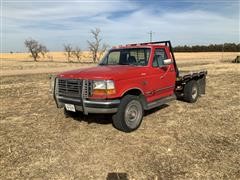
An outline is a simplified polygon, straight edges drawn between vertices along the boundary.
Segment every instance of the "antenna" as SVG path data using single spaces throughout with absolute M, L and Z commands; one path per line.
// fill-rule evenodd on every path
M 156 33 L 151 30 L 151 31 L 147 33 L 150 35 L 150 42 L 152 42 L 153 33 L 154 34 Z

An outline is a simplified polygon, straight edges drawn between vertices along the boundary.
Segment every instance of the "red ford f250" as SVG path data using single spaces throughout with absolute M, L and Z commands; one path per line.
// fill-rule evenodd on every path
M 201 94 L 205 94 L 206 76 L 208 71 L 202 71 L 181 75 L 178 70 L 173 51 L 170 41 L 161 41 L 157 42 L 151 42 L 147 43 L 131 44 L 124 46 L 113 47 L 105 56 L 97 67 L 93 67 L 89 68 L 70 71 L 58 74 L 54 80 L 54 98 L 58 108 L 64 108 L 66 115 L 72 115 L 79 110 L 86 115 L 89 113 L 108 113 L 113 114 L 113 125 L 118 129 L 125 132 L 130 132 L 135 130 L 140 126 L 145 111 L 156 107 L 177 99 L 182 99 L 188 102 L 192 103 L 196 102 L 198 98 Z

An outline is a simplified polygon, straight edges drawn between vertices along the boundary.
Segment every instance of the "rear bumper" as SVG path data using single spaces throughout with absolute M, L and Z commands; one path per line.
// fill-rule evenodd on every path
M 84 114 L 93 113 L 102 113 L 106 114 L 115 113 L 118 111 L 118 107 L 120 103 L 120 101 L 119 99 L 109 100 L 92 100 L 72 98 L 59 96 L 55 96 L 55 100 L 58 108 L 62 108 L 66 105 L 64 104 L 72 104 L 74 105 L 76 110 L 79 111 L 84 112 Z

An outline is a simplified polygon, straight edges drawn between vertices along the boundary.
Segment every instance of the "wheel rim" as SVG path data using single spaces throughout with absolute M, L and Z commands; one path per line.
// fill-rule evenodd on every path
M 125 110 L 125 121 L 128 127 L 132 128 L 132 129 L 136 128 L 139 124 L 141 120 L 143 112 L 142 111 L 142 107 L 140 103 L 141 102 L 139 102 L 135 100 L 134 100 L 130 102 L 129 102 Z
M 192 91 L 192 98 L 195 99 L 197 98 L 198 90 L 196 86 L 193 86 Z

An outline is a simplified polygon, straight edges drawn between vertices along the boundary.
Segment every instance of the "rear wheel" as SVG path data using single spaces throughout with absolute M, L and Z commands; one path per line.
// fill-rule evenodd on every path
M 142 121 L 143 115 L 143 111 L 144 113 L 143 107 L 140 101 L 138 96 L 129 95 L 125 95 L 121 101 L 118 112 L 113 116 L 113 125 L 119 130 L 126 132 L 130 132 L 136 130 L 140 125 Z
M 184 100 L 188 102 L 192 103 L 196 102 L 199 96 L 199 88 L 198 83 L 194 80 L 192 80 L 188 82 L 187 83 L 184 88 Z

